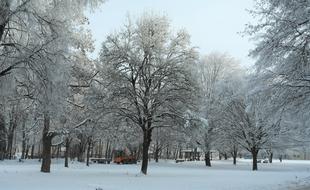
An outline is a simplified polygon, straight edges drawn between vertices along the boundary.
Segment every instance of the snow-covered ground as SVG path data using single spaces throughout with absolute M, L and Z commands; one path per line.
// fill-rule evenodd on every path
M 160 163 L 150 162 L 149 173 L 147 176 L 139 175 L 140 165 L 118 165 L 112 164 L 108 165 L 100 164 L 92 164 L 89 168 L 80 163 L 71 163 L 70 168 L 63 168 L 63 160 L 53 160 L 51 173 L 43 173 L 39 172 L 40 164 L 37 160 L 28 160 L 23 163 L 14 160 L 10 161 L 0 161 L 0 190 L 102 190 L 163 190 L 167 189 L 172 190 L 287 190 L 310 190 L 310 161 L 283 161 L 283 163 L 276 162 L 272 164 L 259 164 L 259 171 L 251 171 L 251 165 L 250 160 L 240 160 L 237 166 L 233 166 L 231 161 L 213 161 L 211 168 L 206 168 L 203 162 L 186 162 L 177 164 L 171 161 L 160 161 Z

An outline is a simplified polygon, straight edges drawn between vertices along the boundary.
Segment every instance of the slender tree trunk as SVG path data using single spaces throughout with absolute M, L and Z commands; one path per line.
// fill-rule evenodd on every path
M 236 160 L 237 156 L 235 154 L 233 157 L 233 165 L 236 165 Z
M 170 148 L 168 144 L 166 151 L 166 159 L 170 159 Z
M 272 163 L 273 161 L 273 152 L 270 152 L 269 157 L 269 163 Z
M 34 150 L 35 146 L 36 145 L 32 144 L 31 149 L 31 159 L 35 158 L 34 157 Z
M 38 154 L 39 161 L 41 161 L 42 157 L 41 143 L 40 142 L 38 149 L 37 156 Z M 43 144 L 43 143 L 42 142 L 42 144 Z
M 92 143 L 92 138 L 90 137 L 88 137 L 88 140 L 87 145 L 88 143 L 87 149 L 87 153 L 86 166 L 89 166 L 89 162 L 90 154 Z
M 231 153 L 233 158 L 233 164 L 236 165 L 236 161 L 238 154 L 238 146 L 234 145 L 233 144 L 233 149 Z
M 65 155 L 64 153 L 65 159 L 65 163 L 64 167 L 68 167 L 67 168 L 69 167 L 68 164 L 69 151 L 70 147 L 70 140 L 68 136 L 65 141 Z
M 147 174 L 148 160 L 148 152 L 151 140 L 151 136 L 152 130 L 150 129 L 145 129 L 143 132 L 143 142 L 142 157 L 142 161 L 141 172 L 146 175 Z
M 49 173 L 50 172 L 51 158 L 51 151 L 53 134 L 50 134 L 49 130 L 50 126 L 50 119 L 48 113 L 44 113 L 44 125 L 42 141 L 43 148 L 42 153 L 42 159 L 41 172 Z
M 30 146 L 28 144 L 26 147 L 25 155 L 24 159 L 28 159 L 29 157 L 28 158 Z
M 0 160 L 3 160 L 5 158 L 7 143 L 7 133 L 5 123 L 4 115 L 0 112 Z
M 85 151 L 87 143 L 87 139 L 84 138 L 86 137 L 81 136 L 84 134 L 81 134 L 80 141 L 78 148 L 78 161 L 81 162 L 85 162 Z
M 211 162 L 210 155 L 210 151 L 207 151 L 205 154 L 205 164 L 207 167 L 211 167 Z
M 183 157 L 182 152 L 182 147 L 180 145 L 178 152 L 179 152 L 178 157 L 180 159 L 184 158 Z
M 61 144 L 60 144 L 58 145 L 57 146 L 56 153 L 56 157 L 57 159 L 60 158 Z
M 252 148 L 251 152 L 252 154 L 252 169 L 253 171 L 258 170 L 257 164 L 257 160 L 258 150 L 256 148 Z
M 159 161 L 159 156 L 160 150 L 159 143 L 157 140 L 155 144 L 154 158 L 156 163 Z
M 108 138 L 107 141 L 105 154 L 105 158 L 108 158 L 109 150 L 109 145 L 110 143 Z
M 22 136 L 22 152 L 21 159 L 25 159 L 26 145 L 25 132 L 23 129 L 23 133 L 22 131 L 23 135 Z
M 98 157 L 99 155 L 100 159 L 103 155 L 102 156 L 103 152 L 102 154 L 103 146 L 102 148 L 103 144 L 103 143 L 100 139 L 99 145 L 99 149 L 98 147 L 99 153 Z
M 224 154 L 224 159 L 227 160 L 228 158 L 228 156 L 226 152 Z
M 15 130 L 17 126 L 17 120 L 15 112 L 15 108 L 13 108 L 12 111 L 10 121 L 10 126 L 8 132 L 8 142 L 7 153 L 7 157 L 8 159 L 12 159 L 13 155 L 13 143 Z
M 236 146 L 233 146 L 232 154 L 233 160 L 233 164 L 236 165 L 236 161 L 238 154 L 238 150 Z
M 159 148 L 156 147 L 155 149 L 154 156 L 155 162 L 158 162 L 159 160 Z
M 25 127 L 26 121 L 23 117 L 22 130 L 22 152 L 21 159 L 25 159 L 26 158 L 25 154 L 26 150 L 26 145 L 27 147 L 26 142 L 26 134 Z
M 90 152 L 90 157 L 93 157 L 94 155 L 94 149 L 95 145 L 93 141 Z

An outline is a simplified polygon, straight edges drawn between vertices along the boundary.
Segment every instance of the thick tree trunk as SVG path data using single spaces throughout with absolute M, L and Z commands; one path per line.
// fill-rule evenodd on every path
M 142 161 L 141 172 L 146 175 L 147 174 L 148 160 L 148 152 L 151 140 L 151 135 L 152 131 L 153 130 L 147 129 L 143 131 L 143 142 L 142 157 Z
M 252 148 L 251 152 L 252 156 L 252 169 L 253 171 L 258 170 L 257 164 L 257 160 L 258 150 L 256 148 Z
M 43 148 L 42 153 L 42 159 L 41 172 L 49 173 L 50 172 L 51 158 L 51 153 L 52 141 L 53 135 L 49 133 L 50 123 L 50 119 L 48 113 L 45 113 L 44 116 L 44 125 L 42 141 Z
M 211 167 L 211 162 L 210 155 L 210 151 L 207 151 L 205 154 L 205 164 L 207 167 Z

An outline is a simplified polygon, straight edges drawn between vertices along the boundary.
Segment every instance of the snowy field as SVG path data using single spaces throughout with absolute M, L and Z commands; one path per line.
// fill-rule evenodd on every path
M 10 161 L 0 161 L 0 189 L 5 190 L 105 190 L 163 190 L 167 189 L 172 190 L 270 190 L 310 190 L 310 161 L 283 161 L 283 163 L 278 162 L 271 164 L 259 164 L 259 171 L 250 171 L 251 167 L 250 160 L 240 160 L 237 166 L 233 166 L 231 161 L 213 161 L 213 168 L 206 168 L 203 162 L 195 162 L 175 163 L 171 161 L 162 161 L 158 163 L 151 162 L 148 170 L 149 174 L 146 176 L 139 175 L 140 165 L 92 164 L 89 168 L 79 163 L 71 163 L 68 168 L 63 168 L 63 160 L 53 160 L 52 167 L 52 172 L 47 174 L 39 172 L 40 164 L 37 160 L 28 160 L 23 163 L 14 160 Z

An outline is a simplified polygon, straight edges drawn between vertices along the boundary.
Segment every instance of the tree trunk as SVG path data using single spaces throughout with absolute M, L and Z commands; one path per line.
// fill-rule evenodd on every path
M 234 144 L 233 149 L 231 153 L 233 158 L 233 164 L 236 165 L 236 159 L 238 155 L 238 150 L 237 145 L 236 147 Z
M 154 158 L 156 163 L 158 162 L 159 158 L 160 148 L 159 143 L 157 140 L 155 144 Z
M 271 152 L 269 156 L 269 163 L 272 163 L 273 161 L 273 152 Z
M 224 159 L 227 160 L 228 158 L 226 151 L 224 154 Z
M 207 167 L 211 167 L 211 162 L 210 155 L 210 151 L 207 151 L 205 154 L 205 164 Z
M 40 162 L 42 157 L 41 144 L 41 143 L 40 141 L 37 153 L 39 159 L 37 160 Z M 43 144 L 43 143 L 42 142 L 42 144 Z
M 168 144 L 166 151 L 166 159 L 170 159 L 170 148 Z
M 31 159 L 35 158 L 34 157 L 34 150 L 35 146 L 36 145 L 32 144 L 31 149 Z
M 182 149 L 181 145 L 180 148 L 178 150 L 178 158 L 181 159 L 183 158 Z
M 110 145 L 109 138 L 107 141 L 105 154 L 105 158 L 108 158 L 109 151 L 109 147 Z
M 155 150 L 154 156 L 155 162 L 158 162 L 159 158 L 159 148 L 156 147 Z
M 4 115 L 0 112 L 0 160 L 3 160 L 5 158 L 7 142 L 7 135 L 6 137 L 7 133 L 5 123 Z
M 237 153 L 238 153 L 236 149 L 233 150 L 233 156 L 232 154 L 233 158 L 233 164 L 236 165 Z
M 61 146 L 61 144 L 57 145 L 56 153 L 56 157 L 57 159 L 60 158 Z
M 258 170 L 257 164 L 257 160 L 258 150 L 256 148 L 252 148 L 251 150 L 252 158 L 252 169 L 253 171 Z
M 51 158 L 51 153 L 52 141 L 53 135 L 49 133 L 50 123 L 50 119 L 48 113 L 45 113 L 44 116 L 44 125 L 42 141 L 43 148 L 42 153 L 42 159 L 41 172 L 49 173 L 50 172 Z
M 68 136 L 65 141 L 65 152 L 64 157 L 65 155 L 65 163 L 64 167 L 67 167 L 68 169 L 68 160 L 69 154 L 70 144 L 70 140 Z
M 29 159 L 28 154 L 29 156 L 29 151 L 30 147 L 28 144 L 26 147 L 25 155 L 24 159 Z
M 150 129 L 145 129 L 143 132 L 143 142 L 142 157 L 142 161 L 141 172 L 146 175 L 147 174 L 148 160 L 148 152 L 151 140 L 151 136 L 152 130 Z
M 23 133 L 22 131 L 23 135 L 22 136 L 22 152 L 21 159 L 25 159 L 26 145 L 25 132 L 23 129 Z
M 79 137 L 80 142 L 78 146 L 78 161 L 81 162 L 85 162 L 85 151 L 87 143 L 87 138 L 82 134 L 80 134 Z
M 91 152 L 92 141 L 91 137 L 88 137 L 87 145 L 88 143 L 87 150 L 87 154 L 86 157 L 87 155 L 86 162 L 86 166 L 89 166 L 90 150 Z
M 103 155 L 102 151 L 103 153 L 103 141 L 102 143 L 101 138 L 100 140 L 98 149 L 99 151 L 98 152 L 98 156 L 100 159 Z
M 8 144 L 7 151 L 7 157 L 8 159 L 12 159 L 13 155 L 13 143 L 15 130 L 17 126 L 17 120 L 16 116 L 17 117 L 15 112 L 15 108 L 13 108 L 11 114 L 10 122 L 10 126 L 8 132 L 8 142 L 7 146 Z

